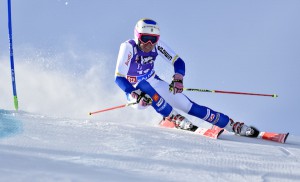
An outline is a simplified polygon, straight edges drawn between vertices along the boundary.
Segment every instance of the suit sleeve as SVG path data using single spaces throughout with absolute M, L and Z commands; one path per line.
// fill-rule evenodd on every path
M 184 76 L 185 74 L 185 64 L 183 60 L 170 48 L 163 42 L 161 41 L 160 40 L 156 46 L 158 51 L 158 54 L 165 60 L 174 66 L 174 73 L 178 73 Z
M 130 94 L 133 90 L 136 90 L 132 85 L 126 78 L 129 68 L 131 59 L 133 54 L 133 50 L 131 45 L 128 43 L 126 42 L 121 44 L 118 56 L 115 74 L 115 82 L 126 94 Z

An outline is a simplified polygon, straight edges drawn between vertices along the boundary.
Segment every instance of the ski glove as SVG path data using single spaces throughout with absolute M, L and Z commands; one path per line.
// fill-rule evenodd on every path
M 148 106 L 152 104 L 152 100 L 151 97 L 147 94 L 143 92 L 139 89 L 131 92 L 131 97 L 136 100 L 136 101 L 139 105 L 144 106 L 142 107 Z
M 173 94 L 179 93 L 183 92 L 183 76 L 181 74 L 175 73 L 173 77 L 173 79 L 170 85 L 169 86 L 169 91 L 172 92 L 173 92 Z

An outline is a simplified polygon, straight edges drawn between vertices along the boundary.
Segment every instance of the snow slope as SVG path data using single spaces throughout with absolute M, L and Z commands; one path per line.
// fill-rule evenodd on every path
M 161 128 L 151 122 L 141 121 L 135 123 L 124 121 L 111 121 L 62 118 L 51 117 L 19 111 L 0 110 L 0 181 L 132 181 L 234 181 L 300 181 L 300 141 L 298 136 L 290 136 L 285 145 L 272 142 L 240 137 L 224 133 L 219 140 L 208 139 L 189 132 L 172 129 Z

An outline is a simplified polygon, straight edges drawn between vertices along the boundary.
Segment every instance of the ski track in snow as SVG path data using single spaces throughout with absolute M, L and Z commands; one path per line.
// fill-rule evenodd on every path
M 102 121 L 90 119 L 75 119 L 48 117 L 31 113 L 0 110 L 0 181 L 150 181 L 273 181 L 299 181 L 300 177 L 300 146 L 299 137 L 290 135 L 285 145 L 273 142 L 236 136 L 226 133 L 221 135 L 219 140 L 208 139 L 190 132 L 164 128 L 159 127 L 152 123 L 139 121 L 135 123 L 123 121 Z

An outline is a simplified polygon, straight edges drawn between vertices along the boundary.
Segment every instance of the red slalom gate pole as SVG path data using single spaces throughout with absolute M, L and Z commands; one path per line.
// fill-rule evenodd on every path
M 182 90 L 190 91 L 205 92 L 216 93 L 231 94 L 249 95 L 256 96 L 264 96 L 273 97 L 275 98 L 279 96 L 276 94 L 261 94 L 255 93 L 239 92 L 227 91 L 215 90 L 201 89 L 185 88 Z
M 91 115 L 99 113 L 108 111 L 117 109 L 122 108 L 133 105 L 138 104 L 136 102 L 134 103 L 130 103 L 117 106 L 109 108 L 107 108 L 105 109 L 92 112 L 89 112 L 89 115 Z

